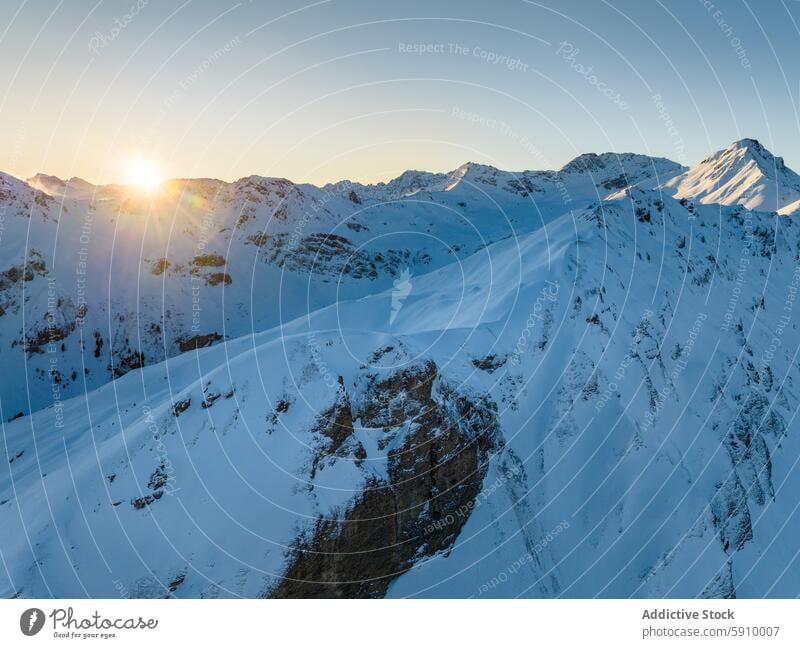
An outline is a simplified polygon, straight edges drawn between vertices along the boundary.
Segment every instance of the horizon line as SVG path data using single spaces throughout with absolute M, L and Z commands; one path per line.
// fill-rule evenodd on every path
M 688 169 L 706 159 L 711 155 L 728 149 L 743 142 L 751 142 L 764 148 L 774 157 L 778 157 L 763 145 L 759 139 L 752 137 L 743 137 L 733 141 L 725 147 L 716 149 L 693 164 L 688 165 L 663 155 L 654 155 L 629 151 L 606 151 L 599 153 L 591 151 L 580 153 L 571 158 L 558 169 L 552 168 L 530 168 L 518 170 L 506 169 L 490 164 L 468 160 L 454 168 L 437 171 L 415 168 L 406 168 L 387 180 L 372 182 L 358 180 L 354 178 L 342 178 L 320 184 L 310 181 L 298 181 L 282 175 L 264 175 L 255 173 L 228 180 L 213 176 L 168 176 L 159 181 L 157 185 L 190 180 L 205 180 L 227 184 L 233 184 L 251 178 L 260 178 L 286 181 L 296 185 L 309 185 L 319 189 L 346 182 L 367 187 L 390 183 L 408 173 L 421 173 L 446 176 L 455 172 L 467 165 L 481 166 L 512 174 L 555 172 L 561 171 L 575 161 L 584 156 L 613 156 L 620 157 L 630 155 L 642 156 L 657 160 L 665 160 L 675 163 L 684 169 Z M 127 187 L 134 186 L 134 182 L 117 181 L 98 183 L 77 175 L 64 178 L 58 175 L 39 171 L 30 176 L 24 177 L 0 169 L 0 173 L 7 175 L 30 186 L 30 181 L 40 176 L 53 179 L 66 184 L 77 180 L 96 188 Z

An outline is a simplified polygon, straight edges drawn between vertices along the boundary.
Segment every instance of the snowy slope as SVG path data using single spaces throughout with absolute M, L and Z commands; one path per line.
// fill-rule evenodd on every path
M 800 449 L 794 416 L 798 408 L 798 334 L 792 313 L 800 278 L 800 231 L 792 219 L 743 208 L 694 205 L 639 187 L 615 189 L 613 198 L 555 215 L 550 210 L 537 226 L 477 246 L 455 261 L 430 264 L 430 271 L 400 274 L 382 290 L 339 297 L 288 323 L 135 370 L 88 394 L 3 425 L 7 467 L 0 472 L 0 593 L 21 596 L 794 596 L 798 577 L 796 499 Z M 508 183 L 489 168 L 467 169 L 472 181 L 438 193 L 420 190 L 391 207 L 411 219 L 479 192 L 499 197 Z M 494 221 L 478 212 L 472 221 L 480 233 Z M 370 226 L 389 208 L 377 202 Z
M 690 169 L 665 183 L 665 189 L 669 190 L 678 198 L 688 198 L 704 203 L 717 203 L 725 205 L 739 204 L 747 208 L 765 211 L 776 211 L 786 214 L 796 211 L 800 200 L 800 176 L 786 166 L 782 158 L 774 156 L 759 141 L 752 139 L 741 139 L 725 149 L 715 153 Z

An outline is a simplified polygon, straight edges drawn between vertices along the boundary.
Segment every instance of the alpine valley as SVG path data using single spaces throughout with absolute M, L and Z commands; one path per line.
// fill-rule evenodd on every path
M 449 173 L 406 172 L 388 183 L 368 185 L 345 181 L 321 187 L 253 175 L 231 183 L 208 179 L 171 179 L 150 193 L 39 174 L 25 181 L 0 173 L 0 314 L 2 453 L 0 464 L 0 596 L 12 597 L 795 597 L 800 579 L 800 436 L 795 416 L 800 406 L 800 338 L 795 311 L 800 278 L 800 177 L 757 141 L 745 138 L 688 169 L 667 159 L 627 153 L 582 154 L 558 171 L 509 172 L 470 162 Z

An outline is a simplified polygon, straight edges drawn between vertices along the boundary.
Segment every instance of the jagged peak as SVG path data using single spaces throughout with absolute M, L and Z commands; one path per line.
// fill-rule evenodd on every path
M 72 176 L 67 180 L 65 184 L 87 188 L 93 188 L 97 186 L 90 182 L 84 179 L 77 176 Z
M 71 197 L 84 198 L 89 197 L 97 191 L 99 187 L 77 176 L 73 176 L 66 180 L 56 176 L 42 173 L 38 173 L 26 180 L 27 184 L 36 189 L 51 196 L 58 197 L 68 196 Z
M 65 185 L 66 181 L 62 179 L 57 176 L 41 173 L 37 173 L 29 178 L 25 180 L 30 184 L 36 182 L 46 182 L 56 184 Z
M 295 184 L 286 178 L 281 177 L 265 176 L 254 174 L 240 178 L 232 183 L 235 186 L 246 186 L 251 185 L 264 186 L 277 184 L 284 185 Z
M 665 183 L 663 187 L 674 189 L 677 197 L 694 198 L 703 203 L 717 203 L 725 205 L 740 204 L 747 208 L 765 211 L 781 211 L 800 200 L 800 176 L 786 166 L 782 157 L 775 156 L 755 138 L 743 138 L 714 153 L 684 173 Z
M 457 167 L 451 174 L 460 173 L 464 174 L 472 172 L 475 173 L 497 173 L 501 171 L 493 166 L 475 162 L 469 161 Z
M 594 153 L 590 152 L 581 154 L 569 161 L 560 169 L 559 173 L 584 173 L 604 170 L 609 167 L 618 168 L 624 168 L 630 164 L 652 164 L 667 165 L 678 170 L 683 168 L 680 164 L 667 158 L 628 152 L 618 153 L 614 152 Z
M 732 143 L 731 147 L 738 147 L 760 149 L 764 149 L 763 145 L 762 145 L 758 139 L 752 138 L 743 138 Z
M 615 154 L 606 153 L 602 154 L 590 153 L 585 153 L 577 156 L 571 160 L 560 169 L 561 173 L 578 172 L 583 172 L 602 169 L 606 167 L 607 161 L 607 157 Z
M 444 187 L 445 191 L 450 191 L 456 187 L 463 181 L 469 183 L 476 182 L 484 184 L 496 184 L 496 177 L 502 174 L 513 175 L 509 172 L 502 171 L 493 166 L 472 162 L 468 162 L 463 164 L 450 173 L 449 172 L 446 186 Z
M 410 179 L 422 177 L 439 177 L 442 175 L 432 172 L 414 169 L 410 169 L 405 171 L 395 178 L 388 183 L 395 182 Z
M 766 175 L 774 175 L 775 170 L 782 170 L 786 168 L 783 158 L 775 155 L 758 140 L 754 138 L 744 138 L 734 142 L 726 148 L 718 151 L 703 160 L 700 164 L 721 163 L 734 164 L 740 161 L 755 162 Z
M 437 184 L 441 182 L 444 176 L 441 174 L 431 172 L 415 170 L 407 170 L 392 180 L 382 186 L 386 188 L 394 190 L 401 195 L 411 195 L 418 192 L 436 188 Z

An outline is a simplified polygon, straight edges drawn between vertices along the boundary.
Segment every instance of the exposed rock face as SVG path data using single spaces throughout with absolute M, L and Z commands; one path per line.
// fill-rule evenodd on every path
M 428 252 L 406 248 L 402 249 L 380 248 L 372 252 L 357 245 L 350 239 L 335 233 L 314 233 L 301 237 L 288 233 L 269 234 L 261 232 L 248 236 L 248 243 L 261 248 L 260 255 L 264 263 L 277 265 L 287 271 L 306 274 L 310 272 L 325 278 L 346 276 L 356 279 L 376 280 L 382 272 L 395 277 L 405 266 L 428 266 L 433 260 Z M 353 231 L 368 231 L 368 227 L 356 222 L 348 222 L 348 228 Z
M 775 494 L 772 478 L 772 463 L 766 438 L 769 434 L 778 442 L 786 435 L 786 425 L 782 417 L 772 409 L 769 402 L 762 394 L 755 392 L 746 397 L 740 397 L 744 403 L 738 417 L 722 441 L 731 461 L 730 474 L 724 482 L 719 484 L 711 503 L 712 519 L 724 551 L 730 554 L 740 550 L 753 539 L 753 518 L 758 516 L 758 510 L 751 510 L 753 506 L 763 507 Z
M 430 361 L 383 378 L 369 377 L 366 391 L 356 404 L 344 393 L 333 410 L 322 414 L 320 432 L 331 440 L 326 452 L 340 452 L 347 447 L 354 420 L 360 420 L 362 426 L 383 434 L 377 445 L 387 448 L 387 478 L 369 477 L 365 489 L 350 502 L 338 519 L 319 519 L 312 530 L 299 540 L 283 579 L 271 594 L 276 597 L 382 597 L 393 579 L 411 568 L 416 561 L 450 548 L 467 520 L 486 474 L 488 454 L 499 444 L 495 405 L 485 398 L 457 393 L 440 378 L 436 364 Z M 363 458 L 363 445 L 353 450 L 356 461 Z
M 196 335 L 189 338 L 181 338 L 177 340 L 181 352 L 190 351 L 208 346 L 222 339 L 221 335 L 213 331 L 212 333 Z

